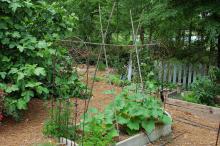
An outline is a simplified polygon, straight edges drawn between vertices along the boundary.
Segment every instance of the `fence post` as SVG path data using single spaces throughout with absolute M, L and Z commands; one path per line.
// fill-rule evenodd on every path
M 185 89 L 187 85 L 186 84 L 187 70 L 186 71 L 187 67 L 186 65 L 183 65 L 183 86 Z
M 189 65 L 188 76 L 188 88 L 192 82 L 192 64 Z
M 182 79 L 182 64 L 179 64 L 178 67 L 178 84 L 181 84 L 182 82 L 181 83 Z
M 171 83 L 172 81 L 172 72 L 173 74 L 172 69 L 172 64 L 170 62 L 168 65 L 168 82 Z
M 177 67 L 175 63 L 173 66 L 173 82 L 175 85 L 176 82 L 177 77 L 176 79 L 177 76 L 176 74 L 177 72 Z
M 166 82 L 167 80 L 167 64 L 165 62 L 164 66 L 164 70 L 163 68 L 164 72 L 163 77 L 163 81 Z

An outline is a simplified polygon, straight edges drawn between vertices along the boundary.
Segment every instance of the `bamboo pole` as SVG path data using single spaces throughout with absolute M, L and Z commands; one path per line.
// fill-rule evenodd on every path
M 135 49 L 136 53 L 136 57 L 138 66 L 139 75 L 141 83 L 141 87 L 143 91 L 144 88 L 143 81 L 141 72 L 140 63 L 139 57 L 137 44 L 136 41 L 137 37 L 136 39 L 136 34 L 138 31 L 139 25 L 140 27 L 140 23 L 139 21 L 138 27 L 136 32 L 135 32 L 133 20 L 132 15 L 131 9 L 130 11 L 130 16 L 132 27 L 132 35 L 133 33 L 132 37 L 133 35 L 132 39 L 133 37 L 133 42 Z

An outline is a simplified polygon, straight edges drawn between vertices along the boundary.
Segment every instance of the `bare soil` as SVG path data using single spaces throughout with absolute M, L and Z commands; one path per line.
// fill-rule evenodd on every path
M 171 146 L 214 146 L 216 141 L 217 135 L 218 122 L 211 119 L 204 119 L 195 115 L 178 110 L 171 107 L 167 105 L 166 109 L 174 118 L 174 122 L 172 127 L 173 131 L 172 135 L 157 141 L 152 144 L 154 146 L 164 145 Z M 20 122 L 16 122 L 10 119 L 6 119 L 0 127 L 0 146 L 28 146 L 41 143 L 53 141 L 51 142 L 54 143 L 54 140 L 43 136 L 42 131 L 44 121 L 48 118 L 48 112 L 47 108 L 48 106 L 48 102 L 37 99 L 33 99 L 29 105 L 29 110 L 25 112 L 23 120 Z M 114 98 L 113 96 L 104 94 L 103 91 L 108 90 L 114 88 L 118 92 L 122 91 L 120 87 L 116 87 L 108 84 L 105 82 L 101 81 L 99 82 L 95 82 L 93 98 L 91 100 L 90 107 L 95 107 L 102 111 Z M 198 124 L 206 125 L 213 128 L 212 130 L 207 128 L 189 125 L 182 122 L 178 121 L 179 118 L 189 119 L 196 122 L 198 126 Z M 78 115 L 82 115 L 85 106 L 83 100 L 77 100 L 79 107 Z M 102 76 L 106 75 L 102 72 L 98 72 L 98 76 Z M 90 70 L 90 77 L 91 77 L 94 70 Z M 76 120 L 79 121 L 79 118 Z M 91 80 L 90 83 L 91 86 Z M 74 101 L 74 99 L 71 100 Z M 220 140 L 219 143 L 220 146 Z

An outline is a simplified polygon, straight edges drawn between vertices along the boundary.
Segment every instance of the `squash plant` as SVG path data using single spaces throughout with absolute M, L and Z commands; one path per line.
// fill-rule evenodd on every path
M 122 131 L 124 131 L 129 134 L 133 134 L 138 132 L 142 129 L 146 131 L 147 133 L 151 133 L 155 128 L 156 124 L 171 124 L 172 120 L 164 111 L 161 104 L 158 100 L 151 96 L 141 92 L 135 92 L 134 86 L 132 85 L 124 88 L 122 92 L 118 95 L 116 96 L 114 101 L 109 105 L 105 111 L 106 117 L 106 122 L 117 123 L 120 125 Z

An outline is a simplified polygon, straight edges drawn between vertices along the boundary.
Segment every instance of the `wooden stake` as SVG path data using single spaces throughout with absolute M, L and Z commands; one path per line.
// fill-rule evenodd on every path
M 136 41 L 137 37 L 136 39 L 136 33 L 134 27 L 133 18 L 132 17 L 132 13 L 130 9 L 130 16 L 132 27 L 132 32 L 133 36 L 132 34 L 133 38 L 132 36 L 133 40 L 133 43 L 135 48 L 137 61 L 138 65 L 138 69 L 141 83 L 141 87 L 143 91 L 144 88 L 143 81 L 141 72 L 140 63 L 139 57 L 137 44 Z M 137 32 L 140 25 L 140 22 L 138 25 Z

